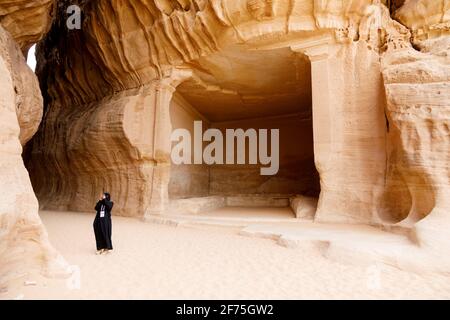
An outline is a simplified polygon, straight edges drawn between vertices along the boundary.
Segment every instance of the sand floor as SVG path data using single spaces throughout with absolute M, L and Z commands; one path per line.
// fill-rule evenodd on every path
M 95 256 L 94 239 L 92 228 L 93 215 L 59 212 L 43 212 L 41 215 L 53 244 L 73 267 L 74 275 L 70 280 L 51 279 L 30 275 L 7 292 L 0 294 L 0 298 L 36 299 L 307 299 L 412 298 L 450 298 L 450 277 L 435 273 L 416 273 L 404 271 L 379 263 L 362 266 L 340 263 L 326 258 L 314 247 L 285 248 L 272 240 L 240 236 L 235 231 L 218 228 L 207 229 L 174 227 L 141 222 L 135 219 L 114 217 L 113 242 L 115 249 L 111 255 Z M 23 281 L 31 281 L 27 286 Z

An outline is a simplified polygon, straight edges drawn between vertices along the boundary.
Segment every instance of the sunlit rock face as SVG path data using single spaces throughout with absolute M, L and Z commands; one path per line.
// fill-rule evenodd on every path
M 142 217 L 154 214 L 167 214 L 171 200 L 190 198 L 184 202 L 196 207 L 195 197 L 219 199 L 226 197 L 278 203 L 286 199 L 310 199 L 314 205 L 304 215 L 318 222 L 362 223 L 408 228 L 419 243 L 434 248 L 447 248 L 449 217 L 449 64 L 449 1 L 397 0 L 393 1 L 359 0 L 340 1 L 284 0 L 73 0 L 0 1 L 0 177 L 0 287 L 31 266 L 55 274 L 65 263 L 50 245 L 38 215 L 38 196 L 40 208 L 85 211 L 90 211 L 102 191 L 112 192 L 116 204 L 114 214 Z M 193 121 L 202 121 L 204 130 L 211 128 L 223 131 L 229 128 L 280 129 L 280 170 L 275 176 L 261 176 L 257 165 L 210 165 L 175 166 L 170 159 L 172 129 L 183 128 L 194 134 Z M 31 46 L 42 39 L 38 46 L 38 74 L 42 95 L 36 77 L 26 65 L 24 56 Z M 81 29 L 69 30 L 67 7 L 75 4 L 81 8 Z M 21 155 L 26 144 L 25 154 L 27 173 Z
M 42 39 L 42 36 L 49 30 L 54 14 L 55 0 L 35 0 L 31 1 L 27 0 L 6 0 L 0 2 L 0 17 L 2 26 L 8 31 L 15 40 L 24 53 L 35 43 Z
M 8 51 L 8 59 L 13 67 L 10 68 L 14 83 L 14 89 L 17 95 L 16 108 L 20 126 L 20 140 L 23 145 L 30 140 L 37 130 L 41 121 L 43 112 L 43 106 L 42 95 L 40 94 L 39 85 L 33 72 L 24 62 L 24 55 L 27 56 L 28 49 L 42 38 L 49 29 L 52 21 L 54 2 L 53 0 L 38 0 L 34 1 L 12 0 L 10 1 L 0 1 L 0 19 L 5 35 L 4 49 Z
M 317 221 L 371 222 L 384 189 L 386 125 L 384 92 L 380 70 L 379 49 L 384 41 L 380 29 L 382 6 L 371 1 L 327 2 L 299 1 L 79 1 L 83 14 L 82 30 L 68 30 L 65 23 L 67 2 L 60 2 L 57 21 L 39 49 L 39 76 L 45 92 L 46 108 L 43 125 L 31 145 L 27 165 L 42 208 L 87 211 L 103 189 L 110 191 L 116 198 L 116 214 L 135 216 L 165 212 L 170 198 L 227 194 L 267 194 L 320 196 Z M 280 172 L 274 177 L 260 177 L 258 168 L 250 166 L 224 166 L 181 168 L 172 166 L 170 157 L 172 128 L 184 124 L 179 118 L 182 109 L 190 109 L 190 120 L 202 119 L 208 127 L 220 129 L 246 127 L 281 127 Z
M 441 36 L 447 37 L 449 33 L 449 17 L 450 3 L 445 0 L 428 1 L 424 0 L 407 0 L 404 4 L 395 14 L 396 19 L 397 19 L 411 30 L 414 42 L 434 38 Z
M 92 1 L 60 1 L 52 28 L 38 50 L 38 72 L 45 99 L 45 116 L 39 131 L 28 147 L 27 164 L 41 208 L 89 211 L 103 189 L 111 192 L 116 201 L 115 214 L 142 217 L 153 214 L 165 214 L 171 199 L 242 194 L 288 197 L 299 195 L 319 197 L 315 218 L 316 222 L 333 222 L 396 225 L 412 228 L 424 218 L 430 218 L 446 204 L 447 184 L 438 179 L 447 179 L 446 117 L 443 109 L 448 104 L 446 71 L 448 48 L 447 1 L 348 1 L 223 0 L 211 1 Z M 261 177 L 255 166 L 173 166 L 170 156 L 172 128 L 184 128 L 191 131 L 194 120 L 202 120 L 206 128 L 280 128 L 280 172 L 273 177 Z M 83 12 L 81 30 L 68 30 L 66 8 L 77 3 Z
M 394 193 L 393 198 L 401 199 L 394 211 L 399 214 L 398 220 L 406 219 L 402 223 L 409 225 L 415 225 L 416 235 L 421 244 L 430 245 L 449 241 L 446 232 L 450 221 L 448 214 L 450 204 L 449 199 L 450 190 L 449 183 L 449 151 L 450 61 L 449 52 L 450 48 L 449 7 L 448 1 L 432 1 L 410 0 L 397 13 L 397 17 L 411 32 L 416 50 L 410 45 L 399 46 L 391 45 L 383 57 L 383 72 L 388 102 L 387 113 L 390 124 L 389 136 L 391 141 L 388 176 L 391 184 L 390 188 Z
M 22 146 L 34 135 L 42 118 L 43 102 L 37 78 L 27 65 L 22 52 L 30 44 L 43 36 L 43 31 L 49 27 L 47 17 L 48 2 L 36 1 L 31 7 L 28 1 L 2 1 L 0 6 L 0 79 L 0 191 L 2 195 L 0 201 L 0 287 L 3 287 L 16 277 L 28 272 L 32 269 L 38 269 L 50 275 L 63 270 L 63 260 L 49 244 L 47 234 L 38 215 L 38 202 L 33 191 L 30 180 L 22 159 Z M 33 15 L 32 19 L 25 19 L 27 15 Z

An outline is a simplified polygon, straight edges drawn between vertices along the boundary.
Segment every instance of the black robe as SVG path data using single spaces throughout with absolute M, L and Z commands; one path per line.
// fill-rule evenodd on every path
M 100 201 L 99 201 L 95 207 L 97 213 L 93 224 L 96 241 L 97 249 L 98 250 L 106 249 L 111 250 L 113 249 L 111 237 L 112 235 L 112 224 L 111 213 L 114 203 L 105 199 Z M 101 217 L 100 213 L 102 206 L 105 206 L 104 211 L 105 209 L 105 216 Z

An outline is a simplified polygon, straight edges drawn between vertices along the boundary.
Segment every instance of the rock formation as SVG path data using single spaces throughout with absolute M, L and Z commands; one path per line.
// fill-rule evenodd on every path
M 389 71 L 396 64 L 392 47 L 418 55 L 409 40 L 411 30 L 417 41 L 425 35 L 442 35 L 446 29 L 443 12 L 447 12 L 446 2 L 431 4 L 415 1 L 389 1 L 390 8 L 406 27 L 391 19 L 388 9 L 379 1 L 365 0 L 316 2 L 312 1 L 257 0 L 239 1 L 112 1 L 79 1 L 84 15 L 82 30 L 69 31 L 65 26 L 63 11 L 40 48 L 40 80 L 45 89 L 48 110 L 39 133 L 33 141 L 28 165 L 42 208 L 88 211 L 101 189 L 109 189 L 116 197 L 118 214 L 136 216 L 165 213 L 171 198 L 228 195 L 234 193 L 318 195 L 316 170 L 320 176 L 320 197 L 315 218 L 317 222 L 341 222 L 395 225 L 413 213 L 412 205 L 424 207 L 419 215 L 435 206 L 430 200 L 415 202 L 416 192 L 421 199 L 428 199 L 427 192 L 415 191 L 403 178 L 412 165 L 400 160 L 405 132 L 397 126 L 392 109 L 398 97 L 391 85 L 397 82 Z M 190 109 L 191 120 L 202 119 L 212 128 L 262 126 L 260 118 L 285 117 L 295 125 L 277 123 L 284 131 L 303 136 L 294 145 L 284 144 L 282 149 L 300 151 L 282 156 L 280 175 L 263 180 L 252 173 L 253 168 L 219 167 L 179 168 L 171 165 L 169 136 L 172 128 L 181 125 L 182 121 L 174 120 L 173 109 Z M 420 81 L 412 68 L 410 76 Z M 424 14 L 418 14 L 417 7 L 424 8 Z M 442 92 L 441 104 L 447 103 Z
M 0 2 L 0 17 L 2 26 L 8 31 L 24 53 L 26 53 L 31 46 L 39 41 L 48 31 L 51 25 L 53 18 L 53 12 L 55 4 L 55 0 L 35 0 L 31 1 L 25 0 L 5 0 Z
M 42 122 L 36 135 L 27 145 L 24 157 L 41 208 L 90 212 L 101 191 L 111 191 L 116 203 L 115 214 L 140 217 L 167 213 L 179 204 L 210 196 L 214 199 L 243 195 L 272 198 L 318 197 L 315 222 L 357 223 L 407 228 L 418 242 L 436 247 L 446 241 L 449 182 L 448 108 L 449 104 L 449 2 L 445 0 L 350 0 L 346 1 L 278 0 L 59 0 L 56 5 L 51 0 L 23 1 L 0 1 L 2 33 L 3 82 L 2 109 L 10 131 L 5 133 L 5 162 L 14 163 L 3 168 L 21 185 L 11 195 L 4 217 L 34 216 L 37 230 L 43 232 L 36 214 L 37 206 L 20 159 L 20 142 L 25 143 L 33 136 L 41 117 L 42 103 L 34 77 L 25 66 L 21 54 L 48 32 L 38 47 L 38 75 L 45 105 Z M 207 128 L 223 131 L 229 128 L 280 128 L 280 171 L 274 177 L 261 177 L 258 166 L 244 166 L 176 166 L 171 163 L 171 129 L 180 128 L 193 132 L 192 122 L 201 120 Z M 82 13 L 82 29 L 69 30 L 66 25 L 68 5 L 78 5 Z M 186 200 L 171 205 L 171 200 Z
M 234 181 L 247 181 L 247 187 L 241 193 L 318 193 L 316 167 L 321 176 L 321 197 L 317 217 L 318 221 L 371 222 L 377 211 L 377 202 L 383 196 L 386 130 L 384 91 L 380 71 L 378 17 L 381 7 L 369 1 L 351 1 L 343 7 L 333 2 L 281 1 L 157 1 L 146 3 L 139 1 L 79 1 L 84 14 L 82 30 L 66 30 L 63 10 L 39 51 L 40 63 L 39 77 L 45 90 L 48 108 L 40 131 L 33 141 L 28 166 L 42 208 L 89 211 L 102 189 L 107 189 L 116 196 L 118 214 L 137 216 L 164 212 L 168 205 L 171 166 L 170 159 L 171 107 L 173 94 L 179 95 L 213 127 L 220 129 L 223 125 L 246 126 L 242 122 L 262 118 L 297 116 L 299 121 L 283 122 L 284 132 L 296 132 L 305 138 L 297 141 L 297 153 L 283 154 L 281 174 L 271 179 L 261 179 L 252 174 L 252 168 L 209 168 L 210 186 L 195 196 L 237 191 L 226 180 L 233 180 L 227 172 L 233 172 Z M 190 176 L 203 181 L 201 176 L 191 171 Z M 282 150 L 296 150 L 295 146 L 286 145 Z M 312 112 L 315 116 L 314 135 L 312 131 Z M 270 73 L 258 67 L 265 63 Z
M 48 24 L 42 21 L 48 21 L 48 1 L 42 1 L 34 6 L 26 5 L 27 1 L 0 2 L 0 16 L 2 17 L 0 27 L 0 130 L 0 190 L 2 194 L 0 204 L 0 288 L 11 280 L 36 267 L 48 275 L 63 271 L 64 262 L 49 243 L 47 235 L 38 215 L 38 202 L 34 194 L 29 177 L 21 157 L 22 147 L 37 131 L 42 115 L 43 103 L 37 79 L 27 64 L 21 50 L 26 50 L 29 45 L 43 35 L 43 30 L 48 28 Z M 27 23 L 21 23 L 27 15 L 31 15 L 34 19 L 26 19 Z
M 383 74 L 385 83 L 387 100 L 387 113 L 390 125 L 389 169 L 387 175 L 391 192 L 389 199 L 392 204 L 396 201 L 397 205 L 391 207 L 397 214 L 390 214 L 403 224 L 414 228 L 416 237 L 420 243 L 438 248 L 444 243 L 449 244 L 449 238 L 447 232 L 450 221 L 448 214 L 450 206 L 449 166 L 450 160 L 449 140 L 450 92 L 450 19 L 448 15 L 450 8 L 450 3 L 444 0 L 436 1 L 410 0 L 397 13 L 398 20 L 410 29 L 412 35 L 413 46 L 404 42 L 402 47 L 391 43 L 383 57 Z

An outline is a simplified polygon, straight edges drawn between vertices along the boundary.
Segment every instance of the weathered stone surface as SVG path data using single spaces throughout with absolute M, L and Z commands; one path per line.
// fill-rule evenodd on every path
M 0 0 L 0 192 L 0 288 L 13 277 L 33 266 L 50 273 L 63 269 L 64 261 L 51 247 L 37 213 L 38 204 L 21 158 L 22 148 L 35 134 L 43 114 L 43 102 L 35 76 L 25 64 L 24 54 L 49 31 L 38 50 L 38 71 L 45 102 L 45 115 L 38 133 L 27 147 L 26 162 L 41 208 L 90 212 L 101 191 L 112 192 L 116 204 L 114 213 L 127 216 L 142 216 L 175 212 L 194 213 L 224 205 L 286 206 L 291 194 L 320 195 L 319 200 L 302 196 L 293 199 L 291 205 L 299 218 L 314 218 L 316 222 L 356 223 L 406 227 L 420 244 L 444 251 L 449 246 L 448 231 L 450 227 L 449 144 L 450 68 L 449 1 L 405 0 L 292 1 L 282 0 L 69 0 Z M 174 167 L 170 158 L 172 128 L 192 128 L 186 123 L 201 119 L 210 128 L 279 126 L 282 130 L 280 173 L 270 178 L 259 177 L 257 168 L 250 166 L 211 167 L 200 164 L 193 167 Z M 66 29 L 66 7 L 78 4 L 83 12 L 82 30 Z
M 42 208 L 53 209 L 90 210 L 101 189 L 108 189 L 116 196 L 117 214 L 139 216 L 145 213 L 162 213 L 168 202 L 171 165 L 169 156 L 171 144 L 168 140 L 172 126 L 169 108 L 174 91 L 179 93 L 214 126 L 224 122 L 294 114 L 298 114 L 304 123 L 299 122 L 297 130 L 311 131 L 312 112 L 316 118 L 313 146 L 312 132 L 297 149 L 302 155 L 289 153 L 282 176 L 265 181 L 252 174 L 252 168 L 237 172 L 250 187 L 249 193 L 304 192 L 318 194 L 316 166 L 322 177 L 318 221 L 371 222 L 377 209 L 376 201 L 383 195 L 386 123 L 384 113 L 385 105 L 379 61 L 379 48 L 384 44 L 379 32 L 382 10 L 380 5 L 368 0 L 348 1 L 344 7 L 336 2 L 289 1 L 202 1 L 182 2 L 165 1 L 147 2 L 137 1 L 113 2 L 99 0 L 79 2 L 85 15 L 82 30 L 68 31 L 60 17 L 39 50 L 40 64 L 39 76 L 46 91 L 48 109 L 43 126 L 33 142 L 28 165 Z M 227 175 L 211 169 L 213 194 L 234 192 Z M 329 87 L 311 88 L 311 83 L 321 84 L 329 81 Z M 294 176 L 288 165 L 304 169 Z M 193 196 L 204 195 L 205 187 L 192 192 Z M 331 107 L 319 97 L 324 95 L 335 104 Z M 178 172 L 189 177 L 200 177 L 197 173 Z M 311 102 L 315 94 L 317 101 L 311 112 Z M 175 184 L 179 192 L 190 193 Z M 242 189 L 236 188 L 235 193 L 244 193 Z
M 39 41 L 42 37 L 50 28 L 53 17 L 53 10 L 56 0 L 35 0 L 31 1 L 27 0 L 2 0 L 0 3 L 0 18 L 2 26 L 7 30 L 18 44 L 25 54 L 33 44 Z
M 47 111 L 39 132 L 30 145 L 27 163 L 42 208 L 88 211 L 102 190 L 109 190 L 116 199 L 116 214 L 134 216 L 167 213 L 170 200 L 214 195 L 253 194 L 295 194 L 320 195 L 314 221 L 392 225 L 400 222 L 409 227 L 441 206 L 437 195 L 449 192 L 444 182 L 438 179 L 448 179 L 444 156 L 446 118 L 443 109 L 447 104 L 448 2 L 355 0 L 345 1 L 224 0 L 220 1 L 98 1 L 59 1 L 57 20 L 39 50 L 39 76 L 44 89 Z M 174 169 L 170 159 L 172 127 L 183 126 L 185 120 L 202 120 L 211 128 L 238 127 L 250 122 L 255 128 L 280 117 L 299 118 L 293 130 L 284 128 L 295 145 L 284 144 L 281 174 L 266 180 L 258 176 L 254 167 L 186 167 Z M 83 11 L 83 29 L 70 31 L 65 26 L 65 8 L 72 3 L 79 4 Z M 196 111 L 179 122 L 173 113 L 174 95 L 182 96 L 185 105 Z M 434 116 L 420 124 L 414 112 L 428 112 Z M 388 4 L 400 23 L 393 20 L 383 3 Z M 419 127 L 439 124 L 437 131 Z M 414 44 L 420 53 L 411 46 L 411 33 Z
M 42 118 L 43 110 L 43 102 L 39 87 L 35 74 L 26 64 L 23 56 L 27 54 L 29 47 L 41 39 L 51 26 L 52 19 L 51 14 L 52 8 L 54 4 L 54 0 L 38 0 L 34 1 L 13 0 L 9 1 L 0 1 L 0 19 L 2 27 L 8 32 L 10 36 L 5 36 L 3 45 L 5 50 L 8 52 L 9 70 L 13 78 L 15 91 L 17 96 L 16 103 L 16 107 L 20 128 L 20 141 L 24 146 L 37 131 Z
M 16 16 L 9 16 L 10 12 L 20 12 L 20 3 L 4 2 L 0 2 L 0 14 L 2 18 L 0 26 L 0 178 L 0 191 L 2 195 L 0 202 L 0 287 L 6 285 L 11 279 L 21 276 L 32 269 L 36 269 L 48 275 L 64 272 L 64 261 L 49 243 L 47 235 L 38 215 L 38 203 L 33 191 L 28 174 L 26 170 L 21 155 L 23 146 L 35 133 L 41 120 L 43 105 L 37 78 L 27 65 L 20 48 L 15 40 L 23 45 L 30 40 L 28 25 L 23 25 L 24 29 L 14 23 Z M 38 17 L 41 11 L 38 9 L 33 13 Z M 14 33 L 12 35 L 2 27 L 4 26 Z M 37 28 L 33 32 L 39 33 L 41 29 Z M 22 6 L 26 5 L 23 0 Z
M 132 1 L 126 0 L 112 2 L 104 0 L 92 1 L 71 1 L 65 0 L 59 2 L 58 22 L 47 39 L 44 51 L 47 65 L 53 72 L 45 75 L 45 80 L 50 90 L 50 98 L 67 105 L 78 105 L 99 100 L 106 96 L 126 89 L 138 87 L 155 79 L 162 77 L 167 66 L 177 66 L 193 61 L 237 43 L 262 44 L 273 45 L 279 43 L 291 44 L 302 38 L 315 35 L 307 32 L 331 29 L 354 32 L 356 36 L 358 26 L 370 12 L 371 0 L 352 0 L 343 5 L 338 0 L 318 2 L 306 0 L 291 3 L 285 0 L 193 1 Z M 72 4 L 79 4 L 85 16 L 81 32 L 77 30 L 69 31 L 65 25 L 65 9 Z
M 295 216 L 300 219 L 309 219 L 313 220 L 315 217 L 317 209 L 318 202 L 316 198 L 307 197 L 301 196 L 297 196 L 290 199 L 290 206 L 294 212 Z
M 390 143 L 389 152 L 388 189 L 392 192 L 390 202 L 397 205 L 390 207 L 397 213 L 396 220 L 407 226 L 414 226 L 416 239 L 423 245 L 432 245 L 435 249 L 448 247 L 441 245 L 449 243 L 447 231 L 450 220 L 448 214 L 450 205 L 449 166 L 450 151 L 449 147 L 450 103 L 450 38 L 448 34 L 449 13 L 450 7 L 447 1 L 439 1 L 431 2 L 411 0 L 397 13 L 399 17 L 413 32 L 415 45 L 420 48 L 420 52 L 407 45 L 400 47 L 390 45 L 383 57 L 383 73 L 388 104 L 387 113 L 390 125 L 389 139 Z
M 396 13 L 396 18 L 411 30 L 413 37 L 414 44 L 420 45 L 420 41 L 431 39 L 437 37 L 450 35 L 450 16 L 449 18 L 450 4 L 448 0 L 437 0 L 433 1 L 421 0 L 408 0 Z
M 20 141 L 23 146 L 32 138 L 37 131 L 41 122 L 43 113 L 43 101 L 36 76 L 26 63 L 23 55 L 14 40 L 7 36 L 5 30 L 4 33 L 3 44 L 8 53 L 7 59 L 9 60 L 9 71 L 12 77 L 14 85 L 14 89 L 16 97 L 15 101 L 16 111 L 20 128 Z
M 19 276 L 31 266 L 43 267 L 45 272 L 51 273 L 51 265 L 57 262 L 60 258 L 50 245 L 44 228 L 38 216 L 38 203 L 32 189 L 28 174 L 24 166 L 21 156 L 22 149 L 19 138 L 20 128 L 16 109 L 18 100 L 39 100 L 32 95 L 38 95 L 39 91 L 23 90 L 20 97 L 16 92 L 14 88 L 23 83 L 14 81 L 12 70 L 18 71 L 16 57 L 10 58 L 10 53 L 4 49 L 10 47 L 9 35 L 0 27 L 0 80 L 1 86 L 0 101 L 1 113 L 0 174 L 2 178 L 0 182 L 0 189 L 2 193 L 0 204 L 0 280 L 0 285 L 3 285 L 15 276 Z M 36 78 L 32 84 L 28 89 L 36 88 Z M 23 57 L 21 63 L 25 64 Z
M 169 214 L 194 214 L 207 213 L 212 211 L 226 206 L 226 201 L 225 197 L 215 196 L 210 197 L 192 198 L 184 199 L 180 199 L 171 201 L 168 211 Z

